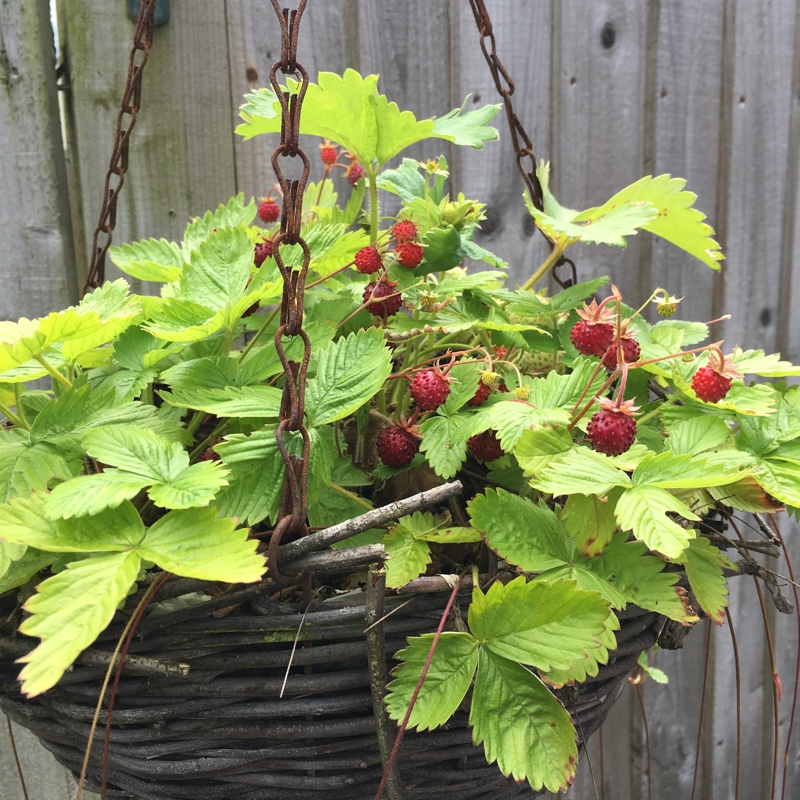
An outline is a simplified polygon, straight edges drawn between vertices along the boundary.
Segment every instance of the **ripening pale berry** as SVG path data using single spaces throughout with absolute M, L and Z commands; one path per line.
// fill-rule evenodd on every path
M 467 401 L 467 406 L 475 407 L 481 405 L 486 400 L 489 395 L 491 390 L 489 385 L 480 381 L 475 394 L 471 399 Z

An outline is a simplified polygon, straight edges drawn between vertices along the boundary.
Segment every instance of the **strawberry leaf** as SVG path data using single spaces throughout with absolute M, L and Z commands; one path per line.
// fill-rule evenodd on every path
M 458 709 L 465 697 L 473 678 L 478 660 L 479 643 L 469 633 L 445 632 L 440 637 L 429 668 L 409 720 L 408 728 L 422 731 L 430 730 L 445 724 Z M 407 647 L 397 653 L 394 657 L 402 663 L 392 672 L 393 679 L 387 687 L 386 707 L 390 717 L 396 721 L 401 721 L 405 715 L 429 654 L 434 634 L 425 634 L 409 638 Z
M 586 447 L 576 447 L 565 453 L 558 463 L 545 468 L 530 484 L 534 487 L 555 495 L 582 494 L 604 496 L 615 486 L 630 487 L 631 481 L 627 474 L 616 467 L 611 459 Z
M 79 654 L 91 644 L 110 622 L 119 604 L 128 593 L 138 575 L 141 559 L 136 552 L 120 552 L 111 554 L 95 555 L 68 565 L 67 569 L 39 584 L 36 594 L 26 602 L 25 607 L 31 615 L 20 626 L 21 633 L 41 638 L 42 642 L 31 652 L 19 659 L 25 666 L 20 675 L 23 693 L 31 697 L 40 694 L 55 685 Z
M 735 570 L 736 568 L 719 550 L 702 537 L 698 537 L 690 542 L 680 561 L 685 564 L 686 574 L 694 594 L 701 607 L 715 623 L 722 624 L 725 618 L 724 611 L 728 604 L 727 582 L 723 569 Z
M 694 530 L 685 528 L 666 515 L 672 512 L 687 520 L 699 521 L 699 517 L 695 515 L 685 503 L 664 489 L 646 484 L 634 487 L 623 493 L 617 503 L 615 512 L 618 524 L 624 530 L 631 530 L 635 537 L 646 544 L 650 549 L 661 554 L 670 559 L 677 559 L 696 535 Z
M 502 773 L 518 781 L 527 780 L 535 791 L 545 787 L 552 791 L 566 790 L 574 779 L 577 762 L 576 734 L 569 716 L 562 705 L 538 677 L 524 667 L 481 648 L 470 716 L 474 744 L 483 744 L 487 761 L 497 764 Z

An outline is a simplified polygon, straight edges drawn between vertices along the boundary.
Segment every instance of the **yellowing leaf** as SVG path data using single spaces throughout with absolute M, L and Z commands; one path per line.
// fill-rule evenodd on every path
M 67 569 L 46 580 L 37 587 L 37 593 L 26 602 L 25 607 L 32 615 L 19 626 L 22 633 L 43 639 L 41 644 L 18 661 L 27 664 L 20 674 L 23 692 L 30 697 L 38 695 L 55 685 L 78 655 L 92 643 L 111 621 L 118 605 L 125 597 L 137 577 L 141 560 L 138 554 L 130 551 L 106 555 L 95 555 L 69 565 Z

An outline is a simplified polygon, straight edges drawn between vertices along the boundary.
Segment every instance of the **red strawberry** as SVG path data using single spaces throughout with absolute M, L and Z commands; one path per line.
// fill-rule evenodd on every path
M 471 437 L 468 441 L 468 448 L 476 458 L 485 462 L 490 462 L 500 458 L 505 454 L 501 446 L 495 431 L 486 431 Z
M 266 238 L 256 243 L 254 249 L 254 262 L 256 267 L 260 267 L 266 259 L 272 256 L 273 250 L 273 240 L 269 238 Z
M 490 394 L 490 386 L 480 381 L 475 394 L 471 399 L 467 401 L 467 405 L 473 407 L 481 405 Z
M 383 463 L 391 467 L 399 467 L 404 466 L 411 462 L 418 450 L 419 442 L 408 430 L 400 426 L 395 425 L 381 430 L 377 437 L 376 444 L 378 455 Z
M 587 437 L 593 449 L 601 453 L 611 456 L 619 455 L 629 450 L 633 444 L 636 433 L 636 423 L 632 416 L 637 410 L 631 400 L 622 402 L 618 408 L 612 400 L 604 398 L 598 401 L 601 406 L 601 410 L 594 414 L 590 420 L 587 429 Z
M 392 227 L 392 235 L 397 243 L 410 242 L 414 241 L 417 238 L 418 230 L 415 224 L 410 220 L 400 220 Z
M 620 341 L 622 346 L 623 358 L 626 363 L 631 363 L 635 362 L 639 359 L 641 350 L 637 341 L 629 336 L 623 336 Z M 603 357 L 602 363 L 607 369 L 612 370 L 617 367 L 617 344 L 614 340 Z
M 349 184 L 354 188 L 365 173 L 365 171 L 355 158 L 351 157 L 351 162 L 345 171 L 345 176 Z
M 270 197 L 262 198 L 262 201 L 258 209 L 258 215 L 263 222 L 267 224 L 273 223 L 279 219 L 280 215 L 280 209 L 277 203 Z
M 385 318 L 395 315 L 402 305 L 402 297 L 395 289 L 395 284 L 383 280 L 370 283 L 366 286 L 363 295 L 363 300 L 366 305 L 366 309 L 375 316 Z
M 612 343 L 614 338 L 614 310 L 604 306 L 593 300 L 590 306 L 584 302 L 584 309 L 577 312 L 581 318 L 573 327 L 570 333 L 571 342 L 581 354 L 601 357 Z
M 434 367 L 417 372 L 413 377 L 410 388 L 410 393 L 416 404 L 422 411 L 433 411 L 442 405 L 447 399 L 450 393 L 449 380 L 438 368 Z
M 399 242 L 396 246 L 397 261 L 401 265 L 414 270 L 422 261 L 424 257 L 424 251 L 421 245 L 411 242 Z
M 338 156 L 338 152 L 335 146 L 326 140 L 323 144 L 319 145 L 320 151 L 320 160 L 327 166 L 333 165 L 337 160 Z
M 734 369 L 731 358 L 724 356 L 717 347 L 709 351 L 708 365 L 700 368 L 694 375 L 691 382 L 692 388 L 699 399 L 707 403 L 716 403 L 723 399 L 731 388 L 733 378 L 740 378 L 741 374 Z
M 364 274 L 371 274 L 380 270 L 382 266 L 382 261 L 381 256 L 377 249 L 373 247 L 363 247 L 356 253 L 354 261 L 357 270 Z

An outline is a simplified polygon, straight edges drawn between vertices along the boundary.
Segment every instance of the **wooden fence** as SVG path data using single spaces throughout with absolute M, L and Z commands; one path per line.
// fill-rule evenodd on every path
M 501 57 L 516 82 L 515 105 L 534 142 L 536 156 L 553 160 L 555 194 L 571 208 L 597 204 L 641 175 L 667 172 L 687 178 L 727 254 L 722 273 L 714 274 L 678 250 L 641 234 L 624 250 L 586 246 L 575 255 L 581 278 L 610 272 L 629 298 L 645 298 L 656 284 L 686 298 L 682 307 L 689 319 L 734 318 L 720 326 L 730 345 L 739 341 L 800 358 L 800 315 L 792 313 L 800 301 L 800 23 L 800 3 L 786 0 L 488 0 Z M 0 9 L 0 319 L 42 314 L 74 300 L 85 272 L 87 247 L 97 217 L 133 29 L 125 0 L 56 0 L 64 70 L 60 116 L 48 0 L 2 0 Z M 120 202 L 116 243 L 149 237 L 179 238 L 188 219 L 238 192 L 260 196 L 271 186 L 268 141 L 239 142 L 232 132 L 243 93 L 265 83 L 278 46 L 277 25 L 267 0 L 171 0 L 171 21 L 157 32 L 144 83 L 143 108 L 132 139 L 129 174 Z M 634 690 L 627 691 L 604 730 L 602 759 L 596 736 L 570 799 L 731 800 L 734 796 L 736 741 L 735 673 L 728 626 L 712 631 L 705 706 L 701 702 L 707 630 L 701 625 L 680 654 L 658 653 L 657 662 L 671 677 L 668 687 L 648 683 L 641 689 L 649 736 Z M 301 28 L 300 58 L 310 70 L 379 72 L 384 93 L 419 116 L 438 115 L 457 105 L 497 102 L 466 0 L 311 0 Z M 544 254 L 524 207 L 506 130 L 501 140 L 476 153 L 446 150 L 455 188 L 489 204 L 482 242 L 511 261 L 515 278 L 530 274 Z M 741 798 L 770 798 L 773 742 L 772 681 L 759 605 L 749 578 L 734 581 L 732 604 L 742 666 Z M 30 800 L 67 800 L 71 790 L 61 769 L 18 732 Z M 779 672 L 785 689 L 779 716 L 781 763 L 795 674 L 796 620 L 769 612 Z M 0 764 L 3 798 L 22 799 L 8 741 L 3 737 Z M 786 798 L 800 798 L 800 737 L 789 755 Z M 799 532 L 785 522 L 796 564 L 800 564 Z M 694 795 L 695 748 L 704 712 Z M 416 156 L 439 155 L 428 148 L 417 148 Z

